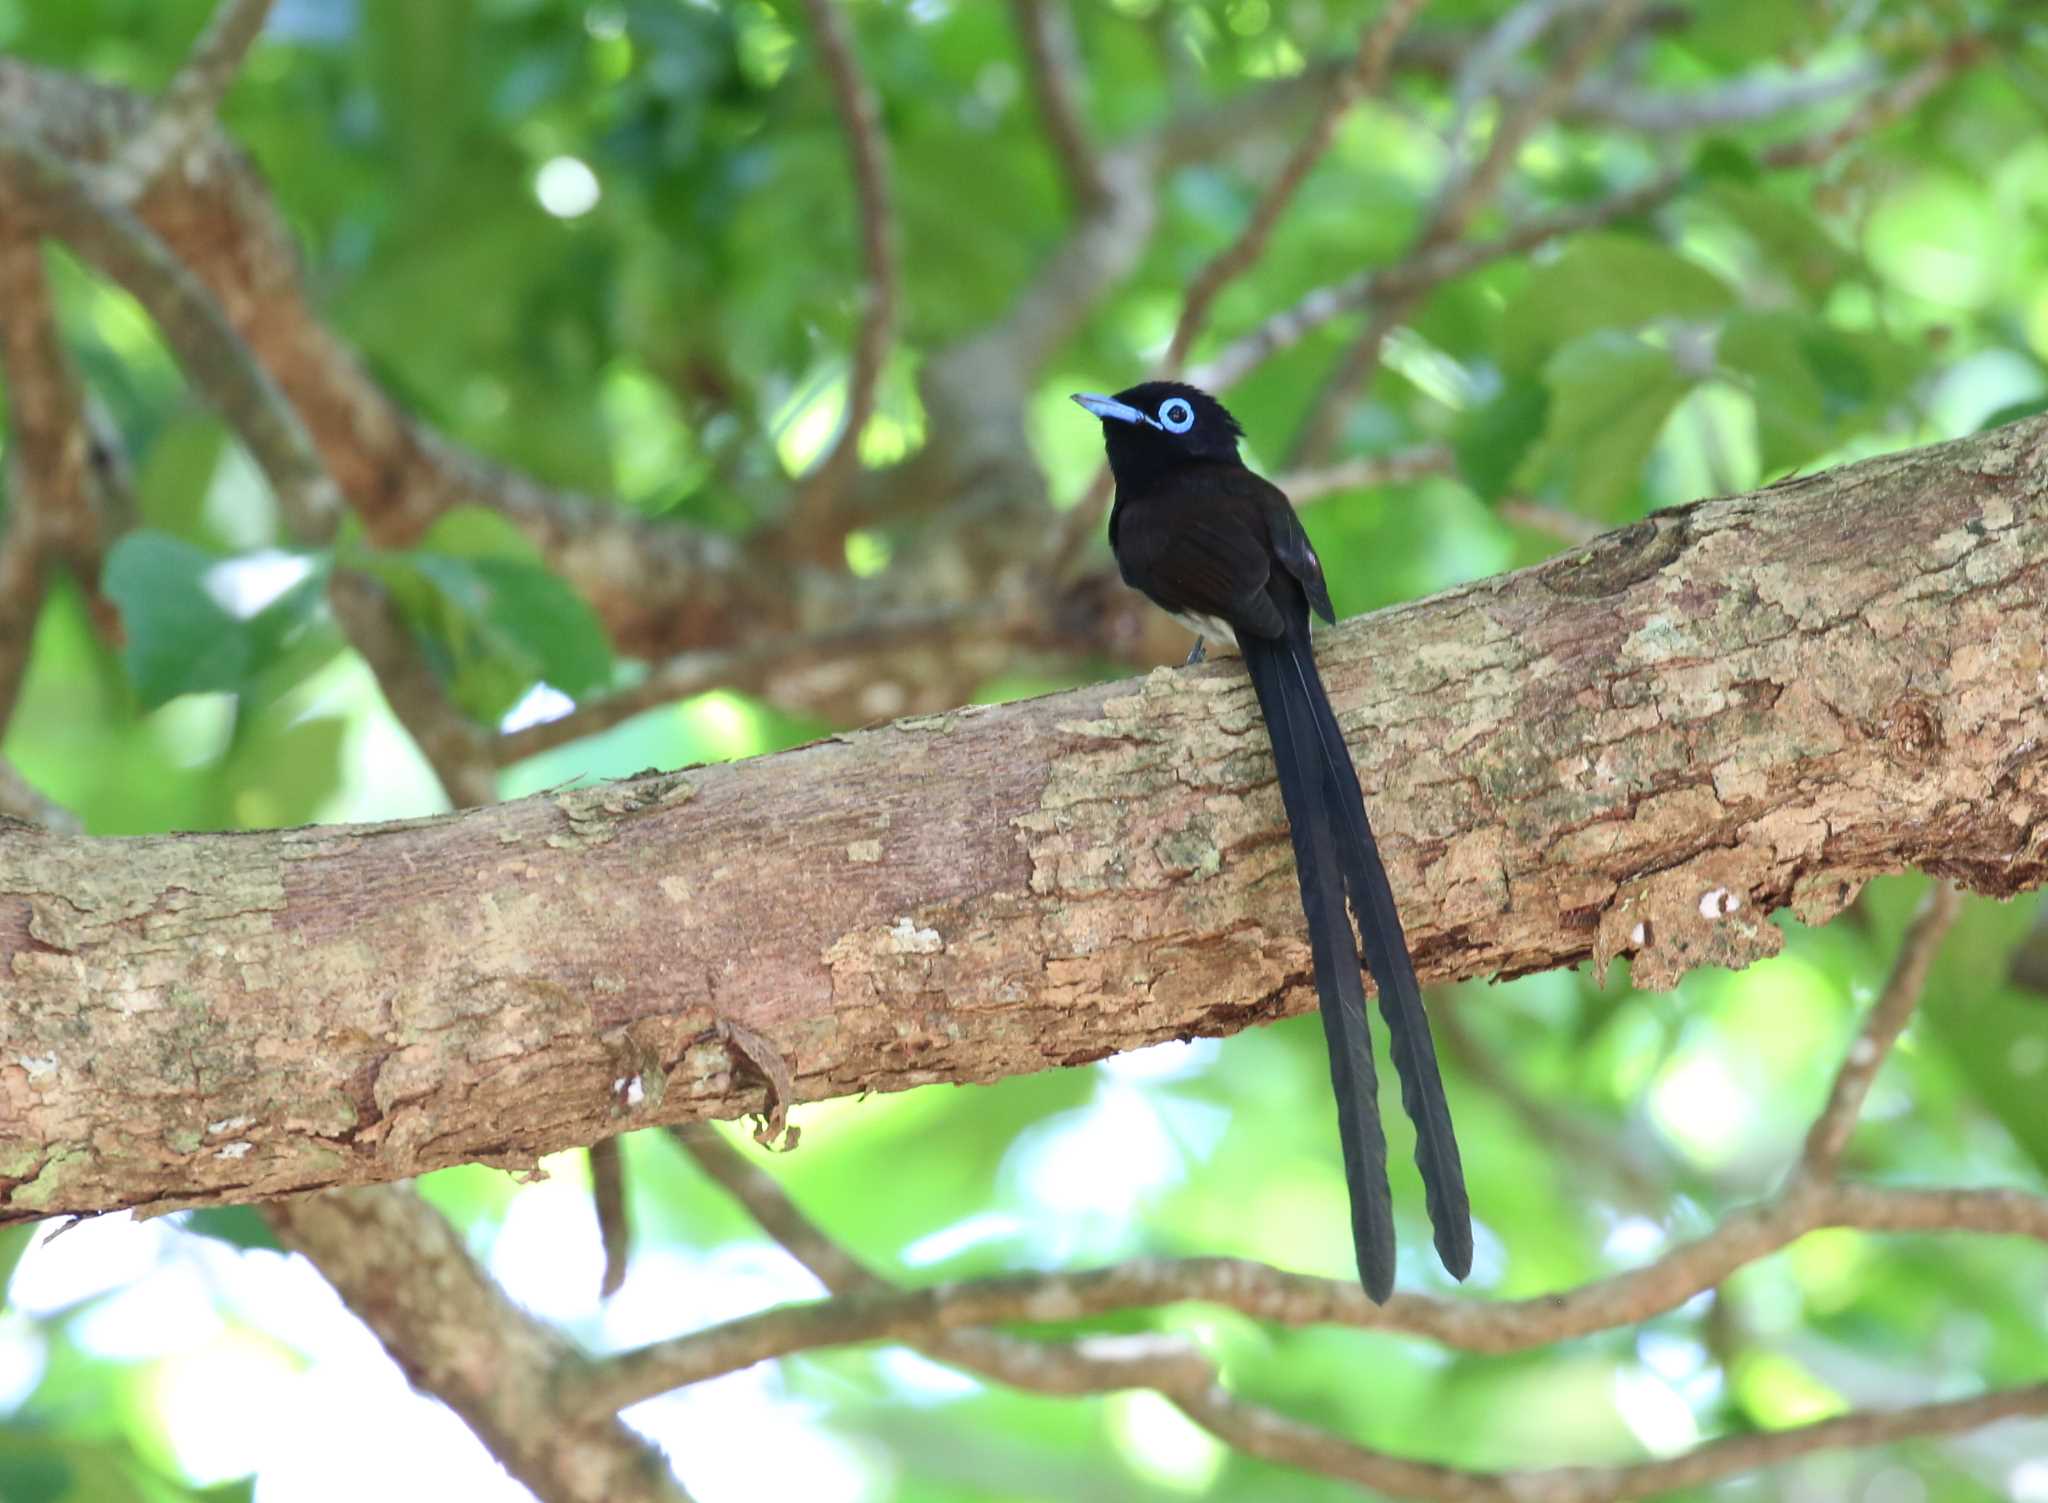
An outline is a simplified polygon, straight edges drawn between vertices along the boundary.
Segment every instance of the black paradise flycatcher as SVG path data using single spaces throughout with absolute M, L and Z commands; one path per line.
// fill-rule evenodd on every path
M 1331 1066 L 1358 1268 L 1367 1295 L 1384 1303 L 1394 1282 L 1395 1244 L 1386 1155 L 1360 965 L 1345 904 L 1347 891 L 1378 992 L 1406 1110 L 1416 1127 L 1416 1155 L 1439 1256 L 1453 1276 L 1464 1279 L 1473 1259 L 1470 1213 L 1460 1160 L 1426 1016 L 1391 890 L 1368 822 L 1354 767 L 1314 663 L 1309 610 L 1335 621 L 1320 562 L 1285 493 L 1245 467 L 1238 453 L 1239 424 L 1215 398 L 1185 383 L 1146 382 L 1109 397 L 1076 393 L 1074 400 L 1101 419 L 1116 490 L 1108 534 L 1123 580 L 1198 633 L 1190 662 L 1200 660 L 1203 636 L 1235 637 L 1270 735 L 1291 837 Z

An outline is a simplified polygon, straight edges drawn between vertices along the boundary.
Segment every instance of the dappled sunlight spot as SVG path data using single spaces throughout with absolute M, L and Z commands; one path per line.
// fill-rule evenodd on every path
M 1013 1213 L 994 1211 L 984 1211 L 917 1238 L 899 1251 L 899 1260 L 909 1267 L 925 1267 L 948 1261 L 971 1249 L 998 1241 L 1021 1240 L 1028 1225 Z
M 871 578 L 881 573 L 888 567 L 893 551 L 890 541 L 883 533 L 865 529 L 855 529 L 847 534 L 844 543 L 844 554 L 848 569 L 858 578 Z
M 1430 398 L 1454 412 L 1462 411 L 1477 402 L 1478 392 L 1472 377 L 1463 364 L 1423 336 L 1404 326 L 1390 331 L 1383 344 L 1382 363 Z
M 363 1340 L 347 1350 L 324 1353 L 313 1369 L 289 1381 L 268 1380 L 278 1400 L 260 1434 L 266 1444 L 259 1470 L 257 1499 L 289 1499 L 291 1503 L 359 1503 L 365 1497 L 459 1499 L 464 1503 L 532 1503 L 532 1493 L 511 1478 L 465 1423 L 443 1405 L 416 1392 L 367 1330 L 358 1326 Z M 223 1412 L 234 1415 L 237 1406 L 224 1404 Z
M 145 1275 L 113 1293 L 83 1313 L 72 1326 L 73 1337 L 82 1349 L 112 1361 L 131 1361 L 192 1351 L 220 1338 L 225 1326 L 213 1303 L 211 1290 L 200 1266 L 189 1260 L 168 1256 Z
M 510 734 L 558 719 L 574 710 L 575 701 L 551 685 L 541 682 L 535 684 L 503 715 L 498 727 L 501 734 Z
M 1614 1406 L 1629 1430 L 1652 1456 L 1670 1456 L 1686 1451 L 1698 1443 L 1701 1433 L 1691 1407 L 1668 1383 L 1655 1374 L 1638 1369 L 1623 1368 L 1614 1373 Z
M 1749 1106 L 1741 1087 L 1718 1052 L 1709 1048 L 1691 1047 L 1659 1075 L 1649 1094 L 1649 1110 L 1660 1131 L 1695 1165 L 1710 1170 L 1732 1162 L 1741 1148 L 1740 1123 Z
M 277 1436 L 289 1427 L 289 1410 L 298 1400 L 292 1383 L 299 1373 L 296 1362 L 274 1342 L 249 1332 L 232 1332 L 199 1350 L 167 1358 L 155 1365 L 148 1379 L 148 1395 L 181 1471 L 198 1486 L 213 1486 L 262 1468 Z
M 233 739 L 237 718 L 238 697 L 230 692 L 196 693 L 179 694 L 150 713 L 148 724 L 151 737 L 171 765 L 188 769 L 206 767 L 218 762 L 226 753 Z
M 1041 1254 L 1062 1262 L 1082 1253 L 1103 1255 L 1134 1243 L 1143 1201 L 1181 1180 L 1185 1168 L 1183 1151 L 1142 1091 L 1104 1080 L 1088 1105 L 1052 1116 L 1021 1133 L 1005 1157 L 999 1174 L 1017 1184 L 1041 1212 L 1034 1240 Z
M 876 1370 L 891 1386 L 897 1398 L 914 1404 L 933 1405 L 971 1397 L 983 1391 L 986 1385 L 962 1370 L 933 1360 L 906 1348 L 890 1346 L 875 1351 L 872 1356 Z
M 523 1188 L 510 1205 L 488 1253 L 488 1268 L 509 1297 L 536 1316 L 568 1324 L 597 1315 L 604 1255 L 592 1199 L 581 1175 L 562 1173 Z
M 1689 1337 L 1652 1329 L 1643 1329 L 1635 1336 L 1636 1355 L 1645 1368 L 1667 1383 L 1679 1383 L 1697 1374 L 1708 1367 L 1709 1354 L 1702 1343 Z
M 1759 1426 L 1768 1429 L 1781 1429 L 1814 1423 L 1846 1413 L 1850 1407 L 1844 1397 L 1795 1360 L 1778 1352 L 1754 1350 L 1740 1354 L 1731 1369 L 1731 1393 L 1746 1415 Z
M 672 389 L 635 364 L 617 360 L 606 370 L 598 396 L 610 441 L 612 468 L 622 498 L 642 507 L 666 504 L 697 489 L 704 482 L 706 467 Z
M 752 1242 L 731 1244 L 704 1255 L 689 1255 L 671 1248 L 651 1247 L 633 1257 L 625 1284 L 604 1306 L 594 1325 L 604 1350 L 615 1350 L 661 1340 L 789 1302 L 816 1299 L 825 1291 L 817 1279 L 779 1247 Z M 594 1272 L 589 1286 L 594 1299 L 596 1285 Z
M 1186 1078 L 1200 1073 L 1213 1065 L 1220 1055 L 1222 1041 L 1211 1038 L 1195 1038 L 1184 1040 L 1171 1040 L 1109 1056 L 1095 1064 L 1096 1071 L 1124 1081 L 1156 1083 Z
M 182 1263 L 201 1269 L 215 1304 L 241 1322 L 309 1358 L 338 1351 L 353 1351 L 372 1337 L 308 1260 L 298 1255 L 266 1250 L 244 1250 L 213 1238 L 193 1234 L 179 1238 L 175 1254 Z
M 581 159 L 565 154 L 550 158 L 536 170 L 533 181 L 534 196 L 545 212 L 557 218 L 568 219 L 580 217 L 594 209 L 602 197 L 601 185 L 594 171 Z
M 822 457 L 843 419 L 847 398 L 846 371 L 842 366 L 826 376 L 816 376 L 802 383 L 770 420 L 770 430 L 775 434 L 776 451 L 785 471 L 793 476 L 805 473 Z
M 47 1367 L 48 1343 L 35 1323 L 16 1310 L 0 1311 L 0 1413 L 10 1413 L 30 1397 L 41 1381 Z
M 37 1317 L 47 1317 L 96 1296 L 140 1280 L 160 1262 L 174 1232 L 161 1222 L 138 1222 L 126 1211 L 78 1222 L 50 1221 L 42 1222 L 16 1268 L 7 1290 L 8 1308 Z
M 2048 1459 L 2029 1459 L 2016 1465 L 2007 1476 L 2007 1487 L 2012 1503 L 2048 1503 Z
M 264 549 L 225 560 L 209 568 L 201 577 L 201 586 L 222 609 L 241 620 L 253 617 L 307 579 L 315 569 L 312 558 L 275 549 Z
M 1207 1493 L 1230 1456 L 1223 1443 L 1195 1424 L 1160 1393 L 1142 1390 L 1113 1394 L 1105 1403 L 1104 1414 L 1114 1444 L 1131 1470 L 1154 1484 L 1190 1493 Z
M 1876 1251 L 1869 1234 L 1850 1228 L 1820 1228 L 1802 1237 L 1787 1250 L 1787 1260 L 1800 1289 L 1803 1305 L 1809 1315 L 1824 1316 L 1838 1313 L 1865 1297 Z
M 1617 1219 L 1610 1228 L 1603 1242 L 1602 1253 L 1609 1259 L 1633 1264 L 1653 1257 L 1666 1246 L 1667 1238 L 1662 1227 L 1646 1217 L 1630 1216 Z
M 1994 294 L 2010 237 L 2001 233 L 1982 184 L 1956 176 L 1932 172 L 1899 186 L 1877 198 L 1866 232 L 1865 251 L 1885 278 L 1939 306 L 1976 308 Z
M 630 1406 L 619 1413 L 622 1421 L 670 1455 L 683 1460 L 678 1476 L 697 1503 L 756 1503 L 763 1499 L 802 1499 L 806 1503 L 860 1503 L 888 1496 L 892 1479 L 886 1457 L 872 1456 L 818 1423 L 822 1407 L 788 1398 L 774 1365 L 764 1364 Z
M 303 684 L 308 714 L 324 712 L 344 716 L 348 727 L 341 751 L 337 790 L 313 813 L 316 823 L 362 822 L 425 815 L 447 808 L 447 796 L 415 741 L 395 720 L 371 671 L 358 655 L 344 652 Z
M 760 715 L 754 706 L 736 694 L 721 690 L 698 696 L 679 708 L 678 713 L 708 760 L 728 760 L 749 755 L 758 750 L 763 739 Z
M 2013 405 L 2041 399 L 2047 389 L 2039 364 L 2014 349 L 1987 349 L 1966 357 L 1942 372 L 1925 402 L 1930 418 L 1941 432 L 1969 432 L 1981 427 L 1994 414 Z

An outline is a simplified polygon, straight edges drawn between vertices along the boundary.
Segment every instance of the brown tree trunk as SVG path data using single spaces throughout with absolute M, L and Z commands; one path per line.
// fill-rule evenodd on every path
M 1225 1033 L 1311 1005 L 1306 950 L 1266 740 L 1243 672 L 1231 660 L 1026 702 L 918 719 L 756 759 L 393 825 L 113 840 L 51 834 L 0 820 L 0 1219 L 251 1197 L 391 1178 L 470 1159 L 513 1164 L 631 1127 L 760 1108 L 764 1081 L 786 1067 L 796 1099 L 1002 1077 L 1177 1036 Z M 1697 963 L 1739 965 L 1778 948 L 1773 909 L 1824 921 L 1872 874 L 1920 866 L 1997 895 L 2041 882 L 2048 866 L 2048 419 L 1658 515 L 1540 566 L 1347 624 L 1324 638 L 1321 656 L 1426 978 L 1507 974 L 1629 955 L 1637 984 L 1664 988 Z

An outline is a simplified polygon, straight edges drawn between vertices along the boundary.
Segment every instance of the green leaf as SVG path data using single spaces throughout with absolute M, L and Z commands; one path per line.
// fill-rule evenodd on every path
M 1551 402 L 1551 389 L 1537 381 L 1518 381 L 1508 385 L 1490 401 L 1463 414 L 1453 445 L 1459 470 L 1476 493 L 1491 504 L 1507 492 L 1526 455 L 1543 433 Z
M 1724 136 L 1714 136 L 1703 140 L 1693 156 L 1691 169 L 1695 176 L 1704 181 L 1714 182 L 1753 183 L 1763 174 L 1754 154 L 1739 142 Z
M 1716 65 L 1728 66 L 1777 57 L 1794 49 L 1803 39 L 1816 34 L 1817 6 L 1781 0 L 1715 0 L 1714 4 L 1702 8 L 1695 21 L 1684 30 L 1684 46 Z
M 256 673 L 286 650 L 319 611 L 325 568 L 319 563 L 285 592 L 251 615 L 237 615 L 225 570 L 236 562 L 160 532 L 145 529 L 125 535 L 109 553 L 103 581 L 106 592 L 119 608 L 126 637 L 123 661 L 144 708 L 152 709 L 183 693 L 239 691 Z
M 1662 317 L 1704 318 L 1718 314 L 1735 304 L 1734 292 L 1713 273 L 1671 250 L 1647 240 L 1614 235 L 1593 235 L 1577 241 L 1555 260 L 1535 270 L 1505 317 L 1501 363 L 1511 371 L 1532 371 L 1568 342 L 1593 330 L 1634 329 Z
M 240 622 L 207 593 L 202 579 L 221 560 L 204 550 L 159 532 L 139 531 L 121 539 L 109 553 L 103 586 L 120 611 L 126 638 L 124 658 L 132 683 L 146 708 L 154 708 L 183 693 L 234 689 L 249 671 L 249 644 Z
M 187 1213 L 182 1222 L 183 1230 L 205 1236 L 245 1249 L 280 1250 L 281 1246 L 263 1215 L 252 1205 L 205 1208 Z
M 1889 407 L 1903 396 L 1924 364 L 1922 353 L 1881 333 L 1843 330 L 1818 323 L 1801 340 L 1801 350 L 1824 389 L 1829 420 L 1838 424 L 1871 423 L 1881 419 Z
M 5 1451 L 0 1451 L 0 1498 L 9 1503 L 58 1503 L 70 1494 L 76 1475 L 72 1464 L 57 1449 L 31 1449 L 11 1443 Z
M 1751 237 L 1760 252 L 1801 293 L 1809 306 L 1818 306 L 1839 284 L 1853 276 L 1858 265 L 1854 256 L 1831 237 L 1807 208 L 1759 187 L 1728 181 L 1713 182 L 1704 195 Z
M 507 633 L 537 655 L 544 680 L 572 697 L 584 695 L 608 682 L 612 665 L 610 644 L 594 612 L 578 593 L 556 575 L 542 567 L 501 558 L 477 559 L 472 566 L 491 592 L 492 617 Z
M 1982 432 L 2007 425 L 2048 411 L 2048 394 L 2018 400 L 1996 409 L 1983 420 L 1978 431 Z
M 1645 462 L 1672 410 L 1693 384 L 1668 351 L 1627 335 L 1601 331 L 1581 337 L 1559 351 L 1544 368 L 1553 395 L 1541 454 L 1546 468 L 1561 478 L 1572 505 L 1595 515 L 1607 515 L 1639 486 Z
M 502 556 L 461 557 L 421 550 L 365 556 L 360 563 L 384 581 L 407 620 L 425 640 L 431 660 L 464 712 L 483 722 L 495 722 L 536 683 L 544 681 L 574 698 L 608 683 L 612 664 L 609 642 L 589 605 L 567 584 L 540 565 Z
M 1827 419 L 1827 392 L 1806 355 L 1805 342 L 1813 328 L 1812 320 L 1797 314 L 1744 312 L 1731 316 L 1717 343 L 1717 358 L 1723 367 L 1740 377 L 1755 402 L 1760 462 L 1766 474 L 1789 470 L 1833 446 L 1833 430 Z

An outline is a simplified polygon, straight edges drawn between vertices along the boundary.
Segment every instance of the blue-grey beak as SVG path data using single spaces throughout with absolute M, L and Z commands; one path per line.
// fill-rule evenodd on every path
M 1107 396 L 1085 393 L 1073 393 L 1071 399 L 1084 408 L 1104 420 L 1113 420 L 1134 424 L 1142 424 L 1151 422 L 1143 412 Z

